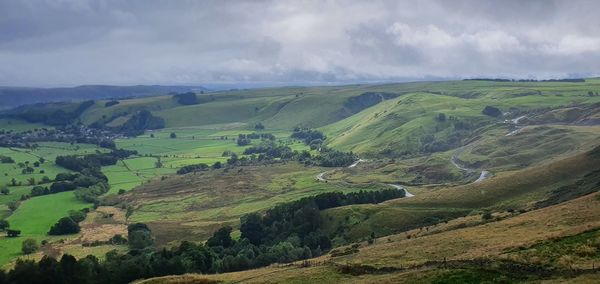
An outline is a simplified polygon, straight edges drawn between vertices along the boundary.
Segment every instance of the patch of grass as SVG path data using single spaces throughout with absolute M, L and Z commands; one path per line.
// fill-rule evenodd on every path
M 0 266 L 5 264 L 11 259 L 20 255 L 21 242 L 27 238 L 32 238 L 40 242 L 44 239 L 56 239 L 59 237 L 51 237 L 46 235 L 51 226 L 57 222 L 60 218 L 67 216 L 70 210 L 77 210 L 91 206 L 78 200 L 77 200 L 72 192 L 63 192 L 61 193 L 41 196 L 32 198 L 25 201 L 18 208 L 8 219 L 11 229 L 21 230 L 21 235 L 16 238 L 0 237 Z
M 526 249 L 521 250 L 517 249 L 509 253 L 511 257 L 529 262 L 537 263 L 554 266 L 563 269 L 568 269 L 576 267 L 583 268 L 590 268 L 589 264 L 592 260 L 597 262 L 600 258 L 600 229 L 594 229 L 589 231 L 571 236 L 564 237 L 556 239 L 544 240 Z

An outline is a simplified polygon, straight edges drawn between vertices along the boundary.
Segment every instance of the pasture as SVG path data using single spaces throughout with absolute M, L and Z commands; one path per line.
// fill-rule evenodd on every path
M 23 201 L 17 210 L 11 215 L 7 219 L 12 229 L 21 230 L 21 235 L 15 238 L 11 238 L 4 236 L 0 237 L 0 265 L 3 265 L 12 259 L 21 255 L 21 242 L 27 238 L 31 238 L 40 242 L 45 239 L 50 240 L 56 240 L 62 237 L 51 237 L 47 235 L 48 229 L 61 218 L 67 216 L 70 210 L 77 210 L 91 206 L 76 199 L 72 192 L 62 192 L 62 193 L 40 196 Z

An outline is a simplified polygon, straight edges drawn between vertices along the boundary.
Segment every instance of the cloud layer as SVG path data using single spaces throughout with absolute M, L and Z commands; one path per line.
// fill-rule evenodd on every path
M 479 76 L 544 78 L 599 74 L 600 59 L 600 2 L 596 1 L 270 1 L 171 1 L 137 0 L 130 1 L 40 0 L 2 1 L 0 5 L 0 85 L 30 85 L 43 86 L 89 84 L 183 84 L 247 82 L 308 83 L 380 81 L 475 77 Z

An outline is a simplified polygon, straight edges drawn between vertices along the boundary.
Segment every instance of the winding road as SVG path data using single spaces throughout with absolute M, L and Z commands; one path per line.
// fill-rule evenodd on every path
M 458 157 L 466 148 L 470 146 L 470 144 L 461 147 L 455 150 L 450 159 L 450 162 L 458 169 L 467 173 L 472 173 L 477 171 L 474 169 L 467 168 L 466 166 L 462 165 L 460 159 L 459 161 Z M 482 170 L 479 177 L 473 182 L 475 183 L 480 182 L 484 180 L 492 175 L 491 172 L 490 172 L 486 170 Z
M 396 184 L 384 183 L 384 184 L 395 188 L 396 189 L 400 189 L 404 190 L 405 194 L 405 197 L 412 197 L 415 195 L 411 193 L 405 188 L 406 187 Z M 323 182 L 327 182 L 327 180 L 324 176 L 328 173 L 336 170 L 330 170 L 332 171 L 327 171 L 319 173 L 316 177 L 317 180 Z M 356 167 L 359 163 L 367 161 L 362 159 L 359 159 L 353 163 L 346 168 L 352 168 Z
M 458 157 L 467 147 L 471 147 L 471 144 L 456 148 L 450 159 L 451 164 L 460 170 L 469 173 L 473 173 L 477 171 L 477 170 L 469 168 L 462 164 Z M 479 177 L 472 183 L 477 183 L 482 181 L 492 176 L 492 172 L 485 170 L 481 170 Z M 393 187 L 397 189 L 404 189 L 406 197 L 410 197 L 415 196 L 409 192 L 403 186 L 395 184 L 385 184 Z M 323 182 L 327 182 L 325 175 L 330 172 L 332 172 L 335 170 L 319 173 L 316 177 L 317 180 Z M 528 118 L 524 115 L 523 115 L 516 118 L 510 120 L 510 123 L 517 126 L 522 119 Z M 516 129 L 506 134 L 506 136 L 511 136 L 516 134 L 520 132 L 523 128 L 518 126 Z M 356 167 L 359 163 L 367 161 L 362 159 L 355 160 L 355 162 L 348 166 L 348 168 L 352 168 Z

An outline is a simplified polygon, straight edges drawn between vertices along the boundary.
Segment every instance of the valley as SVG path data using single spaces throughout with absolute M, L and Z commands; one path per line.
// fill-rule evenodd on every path
M 29 260 L 38 261 L 72 255 L 81 262 L 90 254 L 99 268 L 96 277 L 108 282 L 187 283 L 198 281 L 293 283 L 310 281 L 407 283 L 502 278 L 508 282 L 595 279 L 593 265 L 600 257 L 599 229 L 600 147 L 600 78 L 587 78 L 581 82 L 530 82 L 477 80 L 313 87 L 288 87 L 191 93 L 18 106 L 0 113 L 0 186 L 0 219 L 9 222 L 0 239 L 0 264 L 7 272 Z M 78 226 L 77 232 L 49 235 L 50 228 L 65 217 Z M 34 252 L 22 253 L 22 242 L 29 238 L 39 246 Z M 17 237 L 7 236 L 10 230 L 19 230 Z M 132 268 L 144 261 L 146 270 Z

